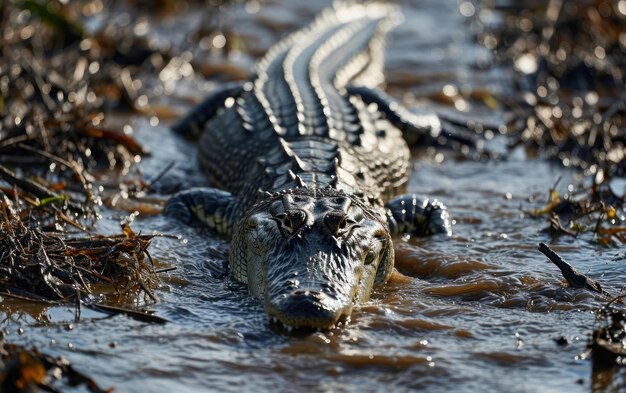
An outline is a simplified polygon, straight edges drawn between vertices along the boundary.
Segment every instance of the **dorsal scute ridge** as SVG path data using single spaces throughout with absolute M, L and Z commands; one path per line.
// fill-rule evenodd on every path
M 380 18 L 384 18 L 383 25 L 385 30 L 388 30 L 395 25 L 399 24 L 403 18 L 399 7 L 393 5 L 380 3 L 358 4 L 342 1 L 335 2 L 333 9 L 327 9 L 319 15 L 309 27 L 287 36 L 274 45 L 258 63 L 255 68 L 256 75 L 260 77 L 269 63 L 281 53 L 291 47 L 300 38 L 314 33 L 318 30 L 340 23 L 343 24 L 366 17 L 371 19 Z

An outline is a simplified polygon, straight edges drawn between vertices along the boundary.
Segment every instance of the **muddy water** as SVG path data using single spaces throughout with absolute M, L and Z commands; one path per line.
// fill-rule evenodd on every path
M 73 309 L 32 306 L 18 309 L 8 301 L 2 302 L 9 338 L 69 359 L 104 386 L 115 386 L 119 392 L 290 391 L 351 392 L 428 390 L 433 391 L 586 391 L 605 383 L 591 372 L 591 362 L 581 357 L 594 320 L 593 310 L 604 300 L 588 292 L 566 288 L 557 269 L 536 250 L 537 242 L 552 242 L 556 250 L 613 293 L 623 285 L 624 265 L 612 260 L 619 251 L 600 247 L 585 239 L 552 239 L 542 231 L 546 221 L 526 219 L 519 208 L 540 207 L 527 201 L 528 196 L 543 197 L 556 178 L 563 175 L 563 187 L 577 179 L 574 173 L 545 161 L 528 159 L 522 151 L 514 151 L 508 160 L 499 162 L 472 162 L 430 152 L 415 153 L 413 175 L 407 190 L 443 199 L 456 222 L 453 238 L 397 239 L 397 265 L 400 272 L 366 304 L 357 307 L 349 326 L 304 336 L 292 336 L 272 329 L 266 322 L 262 306 L 247 294 L 247 289 L 225 276 L 222 267 L 227 255 L 227 243 L 202 230 L 191 229 L 161 217 L 137 217 L 134 229 L 181 234 L 186 242 L 156 239 L 151 254 L 163 263 L 178 267 L 155 293 L 160 302 L 150 307 L 172 322 L 162 326 L 138 322 L 123 316 L 106 318 L 101 314 L 84 310 L 80 322 L 75 323 Z M 470 27 L 458 11 L 456 1 L 404 2 L 405 23 L 392 32 L 388 45 L 387 60 L 389 92 L 408 101 L 440 91 L 449 83 L 464 89 L 474 88 L 507 89 L 507 73 L 501 70 L 480 71 L 490 53 L 473 44 Z M 257 10 L 252 6 L 222 13 L 222 25 L 240 34 L 246 45 L 241 54 L 222 61 L 244 67 L 252 63 L 252 54 L 260 54 L 284 32 L 300 28 L 330 2 L 318 1 L 270 3 Z M 134 116 L 128 119 L 140 141 L 152 150 L 152 156 L 140 164 L 150 178 L 173 159 L 178 165 L 162 182 L 169 187 L 184 187 L 203 183 L 194 158 L 193 146 L 172 136 L 165 123 Z M 499 117 L 477 103 L 456 103 L 465 117 L 497 122 Z M 176 93 L 199 99 L 207 87 L 196 78 L 177 83 Z M 121 212 L 107 211 L 100 227 L 115 230 Z M 558 346 L 554 340 L 564 336 L 569 344 Z M 449 105 L 429 103 L 449 112 Z

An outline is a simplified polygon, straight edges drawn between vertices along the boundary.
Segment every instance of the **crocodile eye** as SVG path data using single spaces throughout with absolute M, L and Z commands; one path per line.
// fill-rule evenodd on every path
M 282 225 L 284 229 L 290 233 L 293 233 L 305 224 L 307 220 L 307 214 L 304 210 L 300 209 L 288 209 L 282 218 Z
M 373 263 L 377 258 L 378 254 L 379 255 L 381 248 L 379 247 L 377 251 L 376 248 L 373 247 L 369 250 L 364 262 L 365 265 L 369 265 Z
M 324 219 L 324 223 L 333 234 L 334 236 L 338 236 L 345 230 L 347 222 L 347 217 L 345 213 L 338 211 L 331 211 L 325 215 Z
M 384 248 L 384 233 L 376 233 L 373 238 L 369 249 L 364 262 L 366 266 L 379 259 L 380 255 Z

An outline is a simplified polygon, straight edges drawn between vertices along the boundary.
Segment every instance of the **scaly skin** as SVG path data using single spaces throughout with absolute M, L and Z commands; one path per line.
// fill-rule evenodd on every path
M 392 272 L 394 259 L 392 235 L 402 233 L 425 235 L 436 233 L 451 234 L 446 208 L 438 202 L 419 199 L 413 195 L 395 196 L 408 180 L 409 149 L 401 133 L 439 137 L 447 132 L 436 115 L 411 113 L 383 94 L 370 89 L 382 81 L 382 54 L 384 35 L 398 19 L 397 10 L 385 4 L 342 6 L 326 11 L 309 27 L 296 33 L 274 46 L 256 67 L 256 76 L 251 82 L 226 86 L 212 95 L 175 126 L 175 130 L 188 136 L 199 135 L 200 161 L 213 187 L 184 191 L 171 198 L 163 212 L 191 224 L 207 225 L 218 233 L 232 238 L 229 259 L 230 268 L 235 278 L 248 286 L 252 295 L 264 299 L 267 315 L 290 327 L 328 328 L 349 315 L 355 302 L 368 300 L 373 286 L 385 284 Z

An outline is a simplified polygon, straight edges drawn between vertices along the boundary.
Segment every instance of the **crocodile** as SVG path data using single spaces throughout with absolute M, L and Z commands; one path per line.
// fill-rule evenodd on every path
M 252 80 L 224 84 L 173 126 L 174 131 L 197 140 L 199 161 L 212 187 L 187 189 L 171 197 L 163 212 L 190 225 L 203 225 L 230 239 L 229 270 L 236 280 L 247 285 L 252 295 L 264 300 L 265 311 L 270 319 L 290 328 L 328 328 L 348 319 L 355 304 L 368 300 L 373 288 L 385 284 L 394 270 L 393 236 L 404 234 L 419 235 L 452 234 L 448 211 L 440 201 L 402 193 L 408 179 L 410 166 L 410 150 L 405 138 L 423 138 L 472 143 L 466 137 L 455 134 L 445 119 L 433 113 L 410 111 L 376 87 L 383 82 L 383 52 L 386 34 L 403 18 L 397 7 L 386 4 L 371 3 L 364 5 L 336 5 L 322 13 L 311 25 L 282 39 L 257 63 Z

